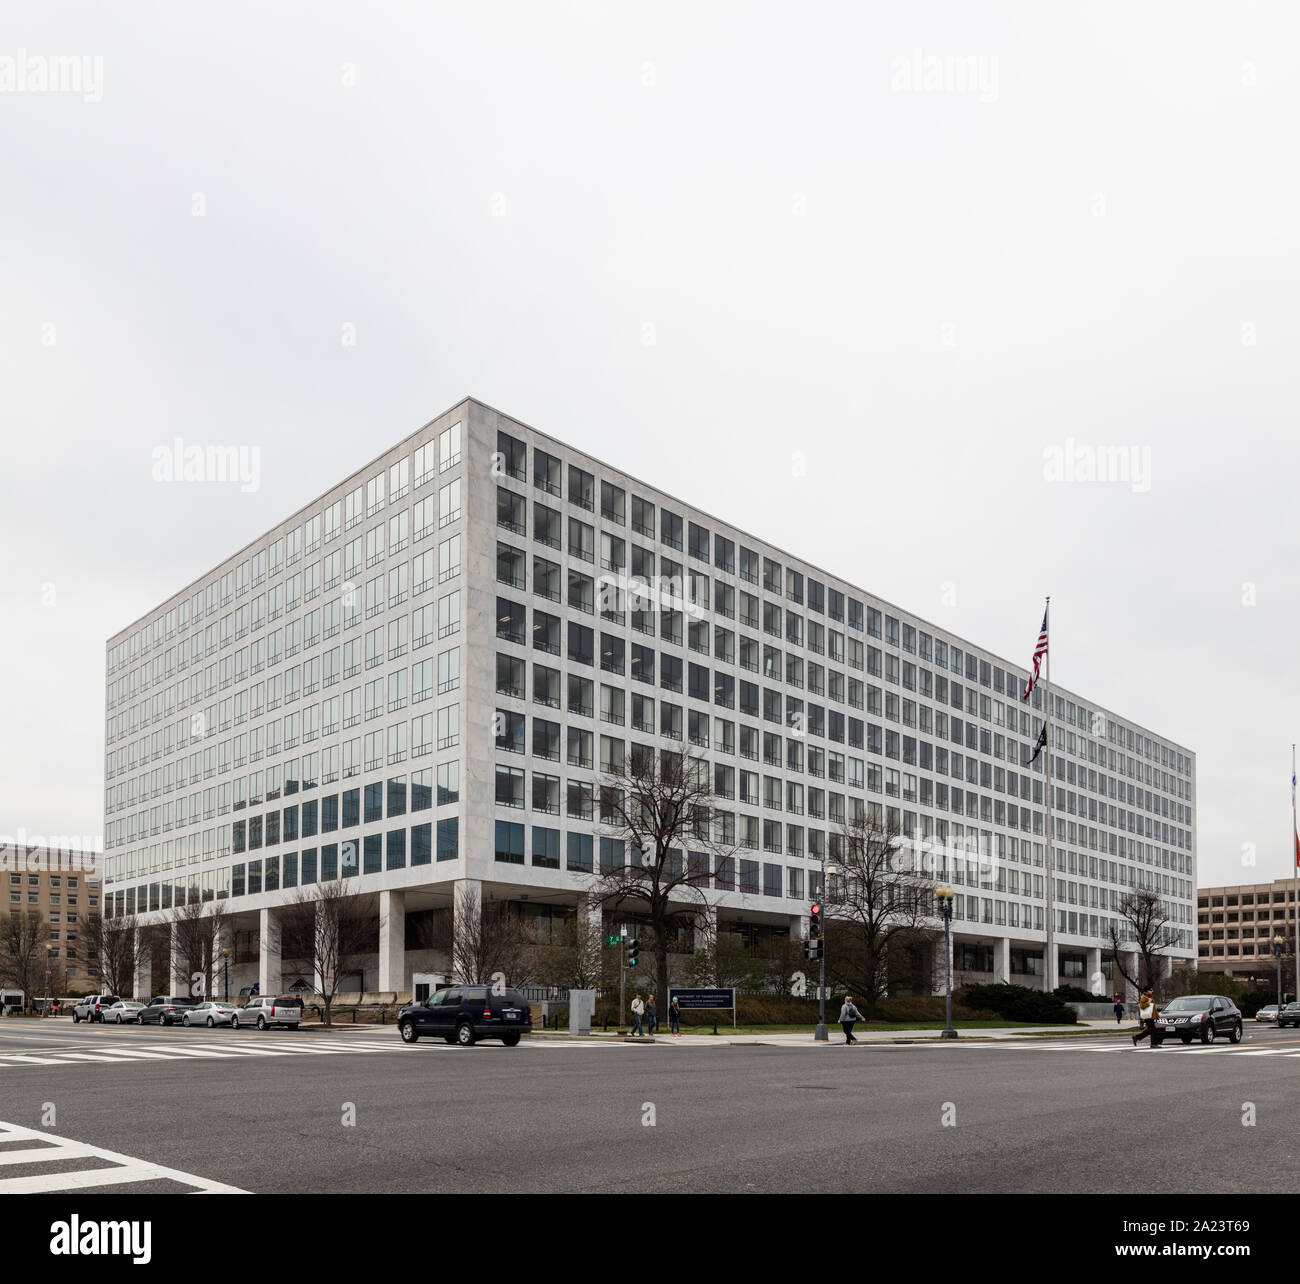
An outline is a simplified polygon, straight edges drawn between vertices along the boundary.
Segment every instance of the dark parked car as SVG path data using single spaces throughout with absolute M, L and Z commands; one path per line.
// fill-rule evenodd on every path
M 449 1043 L 470 1046 L 479 1039 L 499 1039 L 508 1047 L 517 1046 L 523 1033 L 532 1033 L 530 1006 L 518 990 L 508 989 L 496 995 L 489 986 L 474 986 L 455 986 L 437 991 L 425 1003 L 408 1005 L 399 1012 L 398 1029 L 404 1042 L 413 1043 L 423 1035 L 442 1037 Z
M 1239 1043 L 1243 1036 L 1243 1020 L 1240 1012 L 1232 1000 L 1222 996 L 1208 995 L 1190 995 L 1173 999 L 1161 1009 L 1156 1025 L 1157 1042 L 1176 1035 L 1184 1044 L 1189 1044 L 1193 1037 L 1198 1037 L 1203 1044 L 1210 1044 L 1217 1037 L 1226 1037 L 1233 1043 Z
M 1300 1003 L 1293 1002 L 1285 1005 L 1277 1014 L 1276 1023 L 1279 1029 L 1289 1026 L 1300 1026 Z
M 182 997 L 157 996 L 150 1003 L 139 1011 L 137 1018 L 140 1024 L 157 1024 L 164 1026 L 181 1023 L 185 1014 L 197 1008 L 197 1001 Z

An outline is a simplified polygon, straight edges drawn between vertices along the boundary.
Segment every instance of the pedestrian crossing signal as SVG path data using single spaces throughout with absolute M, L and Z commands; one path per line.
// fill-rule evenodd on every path
M 804 942 L 804 950 L 805 958 L 811 961 L 818 961 L 822 956 L 822 942 L 819 940 L 809 940 Z

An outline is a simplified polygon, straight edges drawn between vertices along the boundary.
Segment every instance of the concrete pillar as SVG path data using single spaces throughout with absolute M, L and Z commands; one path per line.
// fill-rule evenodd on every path
M 1095 995 L 1106 996 L 1106 981 L 1102 972 L 1101 947 L 1088 948 L 1087 955 L 1087 964 L 1088 986 L 1089 991 Z
M 999 983 L 1009 983 L 1011 963 L 1010 957 L 1011 947 L 1011 940 L 1008 936 L 996 941 L 994 956 L 994 969 L 995 981 Z
M 400 890 L 384 890 L 379 893 L 379 965 L 378 988 L 381 992 L 406 990 L 405 955 L 405 893 Z
M 184 961 L 180 958 L 177 923 L 173 922 L 169 925 L 170 929 L 169 957 L 170 957 L 168 974 L 170 979 L 169 995 L 177 997 L 190 995 L 192 982 L 190 976 L 186 973 Z
M 228 919 L 222 924 L 214 950 L 214 968 L 213 991 L 224 999 L 229 999 L 229 979 L 234 969 L 234 923 Z M 227 956 L 223 960 L 221 951 L 228 950 Z
M 133 980 L 133 998 L 148 1003 L 152 997 L 151 990 L 151 976 L 152 956 L 149 946 L 144 943 L 144 932 L 137 932 L 138 943 L 135 972 Z
M 1137 951 L 1125 951 L 1126 967 L 1131 976 L 1138 977 L 1139 956 Z M 1139 996 L 1135 985 L 1126 984 L 1126 1004 L 1130 1006 L 1135 1005 Z
M 281 946 L 279 925 L 269 908 L 259 910 L 259 994 L 264 995 L 274 995 L 280 992 L 281 985 Z

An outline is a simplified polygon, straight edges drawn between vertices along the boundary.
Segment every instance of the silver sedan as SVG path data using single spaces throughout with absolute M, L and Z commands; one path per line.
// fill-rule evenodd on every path
M 187 1026 L 204 1025 L 210 1028 L 219 1025 L 231 1025 L 237 1009 L 233 1004 L 223 1001 L 205 1001 L 183 1015 L 182 1025 Z
M 138 1014 L 145 1005 L 138 1002 L 127 1000 L 120 1000 L 102 1013 L 102 1020 L 116 1024 L 129 1023 L 138 1023 L 139 1019 Z

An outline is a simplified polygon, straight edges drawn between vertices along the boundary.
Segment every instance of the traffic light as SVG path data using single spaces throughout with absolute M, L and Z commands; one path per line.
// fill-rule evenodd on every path
M 819 940 L 808 940 L 804 942 L 804 950 L 805 958 L 811 961 L 817 961 L 821 959 L 822 955 L 822 942 Z
M 822 904 L 815 900 L 810 906 L 809 919 L 809 940 L 819 940 L 822 935 Z
M 634 938 L 628 940 L 626 947 L 627 953 L 627 966 L 629 969 L 634 968 L 638 965 L 639 947 L 639 941 Z

